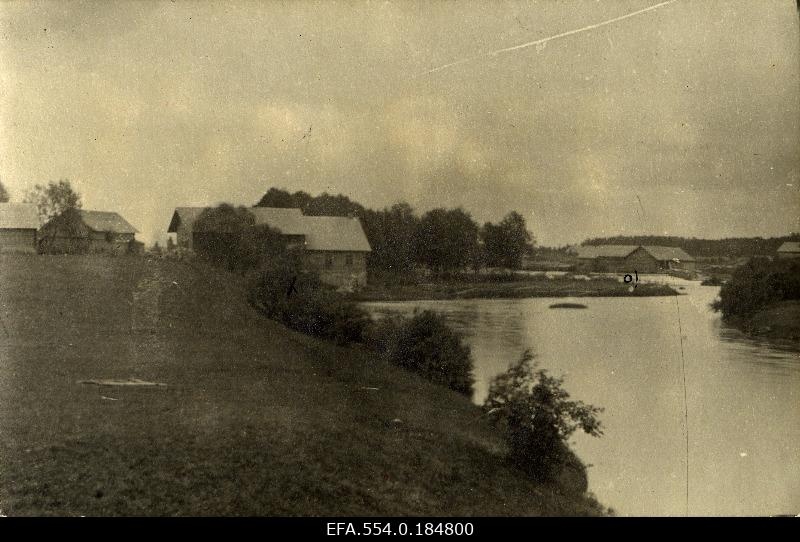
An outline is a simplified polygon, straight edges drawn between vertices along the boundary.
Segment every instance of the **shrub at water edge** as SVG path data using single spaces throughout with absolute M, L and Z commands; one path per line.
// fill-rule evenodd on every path
M 432 311 L 426 310 L 405 320 L 384 323 L 384 327 L 372 338 L 373 344 L 384 350 L 385 355 L 389 362 L 419 374 L 428 380 L 468 396 L 472 395 L 474 379 L 473 374 L 473 362 L 469 346 L 463 343 L 461 335 L 451 329 L 446 323 L 444 318 Z
M 545 481 L 555 481 L 567 465 L 574 462 L 574 457 L 567 445 L 567 440 L 578 428 L 595 437 L 602 435 L 601 425 L 597 415 L 604 409 L 569 400 L 569 395 L 562 386 L 563 379 L 550 376 L 545 369 L 539 368 L 530 351 L 526 350 L 518 361 L 505 372 L 495 377 L 491 383 L 488 396 L 483 406 L 490 418 L 503 428 L 508 448 L 509 459 L 534 479 Z

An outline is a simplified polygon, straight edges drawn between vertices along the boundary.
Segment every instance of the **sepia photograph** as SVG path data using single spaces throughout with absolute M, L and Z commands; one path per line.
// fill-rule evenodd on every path
M 474 536 L 483 517 L 791 517 L 800 515 L 800 0 L 0 0 L 0 516 L 333 518 L 318 529 L 325 535 Z

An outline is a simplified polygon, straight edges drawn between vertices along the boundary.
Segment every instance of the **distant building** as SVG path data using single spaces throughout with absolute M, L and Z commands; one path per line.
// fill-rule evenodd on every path
M 39 220 L 36 206 L 32 204 L 8 203 L 0 203 L 0 252 L 36 252 L 37 231 L 39 227 Z
M 48 221 L 39 231 L 39 245 L 40 251 L 48 253 L 64 253 L 73 254 L 96 253 L 121 254 L 126 253 L 134 249 L 137 230 L 120 215 L 115 212 L 77 210 L 67 212 Z
M 623 272 L 656 273 L 671 270 L 680 270 L 693 271 L 695 267 L 695 259 L 678 247 L 647 246 L 633 245 L 598 245 L 596 246 L 583 246 L 577 247 L 579 268 L 584 271 L 607 272 Z
M 695 271 L 696 259 L 687 253 L 682 249 L 678 247 L 649 246 L 642 247 L 658 261 L 660 270 L 676 270 Z
M 287 240 L 287 245 L 303 249 L 305 253 L 305 261 L 309 268 L 313 268 L 318 271 L 323 282 L 341 288 L 356 288 L 364 286 L 367 278 L 366 257 L 371 248 L 358 218 L 323 216 L 305 216 L 300 209 L 282 208 L 252 207 L 247 209 L 255 216 L 256 224 L 265 224 L 280 231 Z M 175 209 L 167 231 L 176 234 L 177 246 L 193 250 L 203 233 L 195 230 L 194 224 L 206 207 L 180 207 Z
M 800 257 L 800 242 L 785 242 L 777 249 L 777 255 L 779 259 L 783 259 L 796 258 Z

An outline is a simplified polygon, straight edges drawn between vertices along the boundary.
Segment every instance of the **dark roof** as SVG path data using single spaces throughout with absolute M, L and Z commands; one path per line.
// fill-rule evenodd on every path
M 0 203 L 0 229 L 38 229 L 40 225 L 37 208 L 34 204 L 14 203 Z
M 80 210 L 79 214 L 83 222 L 90 229 L 97 232 L 128 233 L 137 233 L 136 228 L 126 221 L 122 216 L 115 212 L 91 211 Z
M 644 249 L 659 261 L 672 261 L 676 260 L 681 261 L 695 261 L 695 259 L 679 247 L 649 246 L 644 246 Z
M 331 251 L 352 251 L 367 252 L 372 251 L 360 222 L 357 218 L 322 216 L 305 216 L 300 209 L 292 208 L 251 207 L 247 209 L 256 216 L 256 224 L 266 224 L 279 230 L 285 235 L 304 235 L 306 250 Z M 181 223 L 191 226 L 207 207 L 176 207 L 167 232 L 175 232 Z
M 578 255 L 578 259 L 615 258 L 625 258 L 640 247 L 639 245 L 598 245 L 596 246 L 583 246 L 577 247 Z M 695 261 L 694 258 L 678 247 L 650 246 L 641 246 L 646 251 L 658 261 Z
M 256 224 L 265 224 L 278 229 L 285 235 L 303 235 L 304 233 L 302 222 L 303 217 L 301 209 L 285 208 L 252 207 L 247 209 L 256 217 Z M 176 208 L 169 226 L 167 232 L 176 232 L 180 223 L 187 224 L 190 228 L 199 217 L 203 211 L 212 207 L 181 207 Z
M 321 216 L 302 216 L 306 239 L 305 249 L 309 250 L 328 251 L 347 251 L 370 252 L 371 248 L 358 218 Z
M 800 242 L 784 242 L 777 250 L 777 252 L 784 253 L 800 253 Z
M 586 246 L 577 246 L 578 258 L 581 259 L 612 258 L 624 258 L 640 247 L 637 245 L 598 245 L 594 246 L 588 245 Z

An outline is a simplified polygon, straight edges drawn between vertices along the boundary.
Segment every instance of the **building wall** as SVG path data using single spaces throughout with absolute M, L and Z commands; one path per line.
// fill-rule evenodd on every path
M 191 226 L 183 223 L 185 222 L 181 221 L 176 229 L 176 242 L 177 246 L 182 248 L 189 249 L 193 249 L 193 234 Z
M 631 272 L 635 271 L 639 273 L 651 273 L 658 272 L 662 267 L 654 257 L 643 248 L 638 248 L 624 259 L 624 269 L 620 269 L 620 271 Z
M 635 271 L 641 273 L 654 273 L 659 271 L 661 266 L 655 258 L 642 248 L 639 248 L 624 258 L 601 257 L 592 259 L 579 259 L 578 269 L 585 271 L 616 273 L 632 273 Z
M 776 254 L 778 255 L 778 259 L 787 259 L 800 258 L 800 253 L 781 252 L 781 253 Z
M 104 232 L 89 232 L 84 236 L 73 236 L 65 235 L 61 232 L 49 232 L 40 239 L 42 252 L 49 253 L 79 254 L 92 253 L 98 253 L 119 255 L 128 253 L 131 241 L 135 238 L 134 234 L 112 234 L 108 235 Z
M 320 275 L 321 280 L 327 284 L 341 288 L 356 289 L 365 286 L 367 281 L 366 252 L 342 251 L 306 251 L 306 264 L 311 268 L 317 270 Z
M 15 251 L 35 252 L 36 248 L 36 229 L 0 229 L 0 252 L 11 251 Z

